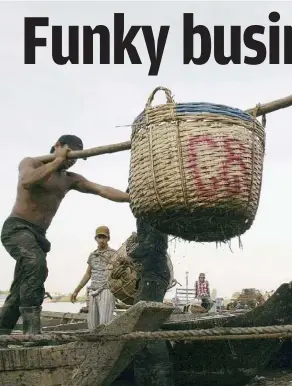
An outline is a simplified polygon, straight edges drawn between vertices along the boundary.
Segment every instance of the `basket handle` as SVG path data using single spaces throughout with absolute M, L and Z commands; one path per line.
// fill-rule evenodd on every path
M 159 91 L 164 91 L 165 95 L 166 95 L 167 103 L 169 103 L 174 104 L 175 102 L 171 94 L 171 91 L 165 87 L 159 86 L 154 89 L 150 95 L 146 104 L 145 109 L 147 109 L 151 108 L 151 105 L 153 101 L 155 94 Z

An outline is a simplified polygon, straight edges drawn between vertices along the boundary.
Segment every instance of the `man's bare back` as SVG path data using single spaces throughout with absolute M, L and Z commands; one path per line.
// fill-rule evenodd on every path
M 67 171 L 75 162 L 67 159 L 67 154 L 72 150 L 66 145 L 61 145 L 57 143 L 55 146 L 55 152 L 56 156 L 55 160 L 47 164 L 44 164 L 33 158 L 26 158 L 22 160 L 19 166 L 19 176 L 16 201 L 10 216 L 20 218 L 47 230 L 51 223 L 65 195 L 71 190 L 98 195 L 116 202 L 129 202 L 129 194 L 113 188 L 102 186 L 87 180 L 80 175 Z

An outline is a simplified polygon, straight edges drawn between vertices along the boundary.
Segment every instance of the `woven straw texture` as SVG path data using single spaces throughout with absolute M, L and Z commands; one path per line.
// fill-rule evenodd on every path
M 136 285 L 139 273 L 139 267 L 135 266 L 131 260 L 128 254 L 132 248 L 136 246 L 135 242 L 136 234 L 132 232 L 132 234 L 122 245 L 114 256 L 113 259 L 114 264 L 114 268 L 110 274 L 108 284 L 109 284 L 109 288 L 116 298 L 126 304 L 131 305 L 133 304 L 136 291 Z
M 138 281 L 141 273 L 141 267 L 133 263 L 130 257 L 130 253 L 136 246 L 136 233 L 133 232 L 131 236 L 124 242 L 117 252 L 113 258 L 114 268 L 111 273 L 108 282 L 109 288 L 116 298 L 128 305 L 133 305 L 137 290 L 137 279 Z M 168 266 L 170 270 L 170 281 L 168 289 L 173 286 L 174 278 L 173 266 L 169 254 L 168 257 Z
M 261 190 L 265 144 L 265 133 L 264 128 L 255 117 L 240 110 L 226 106 L 204 103 L 190 103 L 176 104 L 173 99 L 169 90 L 159 86 L 151 94 L 144 110 L 135 120 L 132 127 L 129 187 L 131 202 L 131 209 L 135 217 L 141 217 L 148 221 L 161 232 L 190 241 L 207 242 L 225 242 L 236 236 L 240 236 L 250 228 L 256 216 Z M 164 90 L 168 103 L 152 107 L 151 103 L 157 90 Z

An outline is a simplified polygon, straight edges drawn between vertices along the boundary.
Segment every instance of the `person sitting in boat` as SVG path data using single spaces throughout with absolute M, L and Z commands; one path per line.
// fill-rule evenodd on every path
M 51 154 L 55 155 L 54 160 L 45 164 L 35 158 L 26 158 L 21 161 L 18 168 L 19 172 L 16 201 L 11 213 L 2 226 L 1 241 L 6 250 L 16 262 L 13 282 L 10 289 L 10 293 L 6 299 L 0 315 L 0 334 L 10 334 L 21 315 L 23 322 L 23 334 L 41 334 L 40 314 L 45 292 L 44 284 L 48 275 L 46 256 L 50 250 L 51 245 L 46 236 L 47 231 L 60 206 L 62 201 L 68 192 L 73 190 L 78 192 L 97 195 L 115 202 L 129 202 L 129 195 L 125 192 L 91 182 L 80 175 L 68 171 L 76 162 L 76 160 L 68 159 L 67 155 L 72 150 L 83 150 L 83 144 L 81 139 L 73 135 L 62 135 L 51 149 Z
M 206 279 L 205 274 L 200 272 L 198 280 L 195 283 L 195 299 L 197 299 L 201 300 L 201 306 L 208 310 L 212 307 L 213 303 L 211 299 L 209 283 Z
M 109 289 L 108 286 L 108 278 L 113 265 L 112 264 L 112 259 L 116 252 L 117 251 L 109 247 L 108 243 L 110 239 L 110 232 L 108 227 L 104 226 L 101 226 L 96 229 L 95 237 L 98 247 L 95 251 L 91 253 L 87 261 L 88 265 L 87 269 L 82 279 L 71 296 L 71 302 L 75 302 L 78 294 L 88 282 L 91 278 L 91 284 L 88 288 L 89 292 L 88 323 L 88 328 L 92 330 L 101 324 L 107 324 L 113 319 L 115 306 L 115 297 Z

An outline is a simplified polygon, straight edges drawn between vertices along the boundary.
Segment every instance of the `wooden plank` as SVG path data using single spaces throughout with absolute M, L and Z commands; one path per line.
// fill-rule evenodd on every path
M 78 323 L 74 323 L 60 324 L 55 326 L 51 326 L 43 327 L 43 331 L 45 332 L 54 331 L 60 331 L 83 330 L 87 330 L 88 328 L 88 323 L 86 322 L 76 322 Z
M 42 311 L 41 316 L 43 318 L 49 318 L 53 319 L 54 318 L 66 320 L 87 320 L 87 314 L 81 313 L 68 313 L 58 312 L 46 311 Z
M 77 347 L 66 345 L 60 345 L 62 346 L 46 347 L 18 348 L 6 349 L 0 349 L 0 374 L 5 371 L 12 371 L 21 370 L 24 374 L 25 370 L 48 369 L 70 366 L 75 366 L 75 368 L 83 362 L 86 358 L 87 352 L 87 347 Z M 5 385 L 5 383 L 1 383 L 1 385 Z
M 64 368 L 62 366 L 61 368 L 47 369 L 38 369 L 24 372 L 22 371 L 6 372 L 0 373 L 0 384 L 3 386 L 15 386 L 19 385 L 24 386 L 62 386 L 71 375 L 75 368 L 72 366 Z
M 74 343 L 51 347 L 16 348 L 6 349 L 0 349 L 0 373 L 7 371 L 43 369 L 48 369 L 60 367 L 75 366 L 75 368 L 91 355 L 95 364 L 96 359 L 98 355 L 103 355 L 103 350 L 100 353 L 99 346 L 106 346 L 110 344 L 116 345 L 117 342 L 109 342 L 105 344 L 99 342 L 95 343 L 81 342 L 83 343 Z M 144 310 L 141 306 L 137 307 L 133 305 L 132 310 L 127 311 L 104 328 L 108 333 L 127 332 L 135 331 L 139 330 L 143 331 L 148 330 L 148 326 L 152 329 L 156 329 L 160 323 L 167 319 L 173 308 L 164 305 L 161 316 L 159 307 Z M 100 327 L 97 327 L 101 334 L 104 330 Z M 109 355 L 109 351 L 113 351 L 110 347 L 106 354 Z M 129 351 L 126 346 L 123 352 Z M 119 347 L 120 353 L 124 347 Z M 102 361 L 105 366 L 106 360 L 105 359 Z M 61 331 L 65 327 L 62 325 Z M 125 342 L 121 343 L 125 347 Z
M 60 324 L 60 320 L 61 321 L 65 323 L 72 320 L 75 321 L 86 321 L 87 319 L 87 314 L 81 313 L 70 313 L 58 312 L 46 311 L 42 311 L 41 316 L 42 324 L 43 326 L 48 325 L 46 326 Z M 17 322 L 18 326 L 22 325 L 22 318 L 20 317 Z
M 80 347 L 87 347 L 88 351 L 87 358 L 73 376 L 66 386 L 109 386 L 129 364 L 137 353 L 143 349 L 147 342 L 139 341 L 124 342 L 122 341 L 109 341 L 104 343 L 100 342 L 91 344 L 87 343 L 73 343 L 72 347 L 80 345 Z M 142 302 L 142 301 L 133 306 L 123 314 L 118 317 L 104 327 L 103 329 L 99 328 L 91 333 L 98 334 L 121 334 L 136 331 L 152 331 L 158 329 L 175 309 L 162 303 Z
M 202 315 L 201 313 L 199 314 L 185 313 L 187 314 L 175 314 L 171 315 L 169 319 L 162 325 L 166 327 L 175 324 L 179 323 L 183 326 L 185 322 L 187 324 L 191 322 L 197 322 L 207 320 L 215 320 L 213 321 L 220 320 L 227 320 L 227 318 L 232 318 L 230 317 L 238 316 L 238 314 L 225 313 L 221 314 L 217 313 L 210 314 L 212 313 L 207 313 Z
M 56 318 L 57 319 L 42 319 L 41 321 L 42 327 L 51 327 L 55 326 L 60 325 L 61 320 Z M 80 323 L 79 320 L 78 322 Z M 66 324 L 68 324 L 67 322 Z

